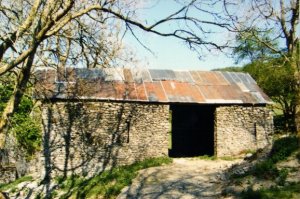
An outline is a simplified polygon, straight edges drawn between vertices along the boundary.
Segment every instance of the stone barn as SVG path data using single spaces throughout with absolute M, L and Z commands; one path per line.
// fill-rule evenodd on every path
M 135 68 L 131 69 L 117 68 L 97 69 L 75 68 L 66 68 L 60 73 L 53 69 L 45 68 L 36 69 L 35 98 L 41 100 L 42 105 L 43 138 L 44 148 L 41 159 L 48 175 L 75 174 L 88 175 L 116 165 L 128 164 L 151 157 L 167 156 L 176 157 L 187 157 L 203 155 L 228 156 L 236 156 L 251 150 L 262 148 L 271 143 L 271 135 L 273 131 L 273 120 L 271 111 L 265 106 L 272 102 L 256 84 L 249 74 L 228 72 L 155 70 Z

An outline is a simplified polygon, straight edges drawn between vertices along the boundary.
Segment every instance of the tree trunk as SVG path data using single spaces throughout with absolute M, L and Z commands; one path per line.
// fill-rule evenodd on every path
M 296 69 L 295 71 L 296 85 L 296 90 L 297 94 L 296 99 L 296 105 L 295 118 L 295 122 L 297 134 L 299 147 L 300 149 L 300 71 L 299 73 L 300 67 L 300 41 L 297 41 L 296 45 L 295 60 L 294 64 Z
M 296 107 L 295 120 L 295 124 L 298 140 L 298 144 L 300 149 L 300 94 L 299 87 L 298 85 L 297 92 L 297 100 Z
M 29 56 L 25 65 L 20 71 L 16 80 L 16 84 L 12 95 L 7 103 L 5 108 L 0 119 L 0 149 L 3 149 L 5 146 L 7 130 L 8 130 L 9 118 L 13 115 L 21 100 L 27 87 L 27 84 L 29 80 L 32 67 L 36 50 L 36 48 Z

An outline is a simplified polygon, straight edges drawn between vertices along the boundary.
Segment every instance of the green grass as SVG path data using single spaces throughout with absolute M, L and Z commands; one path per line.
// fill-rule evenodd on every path
M 271 151 L 270 155 L 267 159 L 262 162 L 256 164 L 254 168 L 248 173 L 244 175 L 232 176 L 236 179 L 233 180 L 241 181 L 249 177 L 254 176 L 259 179 L 268 179 L 276 182 L 276 185 L 268 189 L 264 188 L 255 191 L 251 188 L 249 188 L 245 191 L 243 191 L 240 195 L 242 199 L 296 199 L 300 198 L 300 182 L 295 183 L 291 184 L 286 183 L 286 179 L 290 171 L 290 170 L 285 168 L 281 169 L 277 169 L 276 163 L 284 161 L 295 152 L 297 151 L 299 146 L 298 144 L 297 137 L 293 136 L 281 138 L 275 141 Z
M 196 158 L 194 159 L 209 160 L 213 161 L 215 160 L 219 160 L 232 161 L 237 159 L 238 158 L 228 156 L 220 157 L 205 155 L 201 156 L 194 157 Z
M 292 184 L 281 187 L 274 187 L 267 189 L 261 189 L 257 191 L 253 191 L 252 189 L 248 189 L 247 191 L 242 192 L 241 197 L 243 199 L 296 199 L 300 198 L 300 183 L 294 183 L 296 184 Z
M 222 157 L 217 158 L 221 160 L 230 161 L 236 160 L 239 158 L 234 157 L 226 156 Z
M 18 184 L 23 183 L 21 182 L 31 181 L 33 180 L 32 176 L 25 176 L 23 177 L 22 177 L 13 182 L 6 184 L 0 184 L 0 191 L 5 191 L 11 189 L 15 189 Z
M 151 167 L 159 166 L 164 164 L 168 164 L 172 162 L 172 158 L 163 157 L 161 158 L 154 158 L 148 159 L 144 161 L 138 162 L 128 166 L 123 166 L 115 168 L 109 171 L 105 171 L 99 175 L 89 179 L 85 179 L 77 176 L 73 176 L 66 179 L 67 180 L 57 179 L 60 184 L 60 188 L 66 193 L 59 198 L 92 198 L 100 196 L 106 198 L 114 198 L 120 193 L 122 188 L 131 184 L 132 180 L 137 176 L 139 170 Z
M 282 184 L 286 176 L 286 171 L 282 170 L 278 170 L 276 166 L 276 163 L 286 160 L 290 155 L 298 149 L 298 142 L 297 137 L 293 136 L 289 137 L 287 137 L 281 138 L 275 141 L 274 143 L 269 157 L 265 160 L 256 164 L 252 170 L 251 170 L 247 173 L 240 175 L 234 175 L 230 177 L 234 178 L 238 178 L 243 177 L 250 175 L 253 175 L 259 178 L 264 179 L 268 179 L 273 180 L 279 177 L 279 181 L 281 185 Z

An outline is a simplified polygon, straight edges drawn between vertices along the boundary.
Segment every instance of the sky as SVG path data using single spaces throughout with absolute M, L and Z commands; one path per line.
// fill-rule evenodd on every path
M 184 42 L 174 38 L 167 38 L 135 29 L 136 34 L 145 46 L 146 46 L 153 52 L 150 52 L 141 45 L 130 33 L 126 35 L 125 40 L 126 45 L 129 45 L 132 50 L 136 53 L 136 58 L 140 60 L 140 64 L 149 68 L 162 69 L 185 70 L 209 70 L 231 66 L 235 66 L 233 59 L 228 57 L 222 53 L 217 51 L 209 52 L 201 52 L 201 59 L 199 59 L 199 55 L 195 52 L 191 51 Z M 140 17 L 148 20 L 149 24 L 159 18 L 162 18 L 167 16 L 178 9 L 178 5 L 172 0 L 163 0 L 153 7 L 141 10 L 139 12 Z M 223 39 L 225 32 L 214 37 L 213 40 L 219 40 Z

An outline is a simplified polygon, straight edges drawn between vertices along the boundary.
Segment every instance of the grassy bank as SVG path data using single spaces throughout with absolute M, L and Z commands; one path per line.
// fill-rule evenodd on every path
M 99 175 L 96 176 L 89 179 L 85 179 L 77 176 L 70 177 L 65 180 L 58 178 L 57 179 L 60 189 L 55 192 L 64 192 L 59 198 L 93 198 L 97 197 L 110 198 L 115 198 L 121 191 L 123 187 L 130 185 L 132 181 L 137 175 L 139 170 L 171 163 L 172 159 L 165 157 L 163 158 L 154 158 L 132 164 L 133 165 L 118 167 L 113 169 L 109 171 L 105 171 Z
M 239 186 L 243 186 L 244 190 L 241 192 L 232 193 L 242 199 L 291 199 L 295 198 L 296 199 L 300 198 L 300 179 L 294 179 L 293 182 L 286 181 L 289 176 L 294 176 L 295 173 L 300 172 L 300 168 L 297 166 L 300 161 L 300 153 L 299 144 L 296 136 L 288 136 L 276 140 L 268 157 L 263 161 L 257 163 L 252 169 L 247 172 L 240 175 L 233 175 L 231 179 L 232 185 L 239 187 Z M 291 163 L 287 166 L 281 166 L 288 162 L 293 162 L 291 167 Z M 257 189 L 257 185 L 262 185 L 262 187 Z
M 56 188 L 51 191 L 49 198 L 59 198 L 63 199 L 72 198 L 115 198 L 121 191 L 124 187 L 130 185 L 133 179 L 138 175 L 138 171 L 144 169 L 151 167 L 159 166 L 172 163 L 172 159 L 167 157 L 162 157 L 160 158 L 153 158 L 132 164 L 132 165 L 116 167 L 110 170 L 105 171 L 93 177 L 89 178 L 84 178 L 77 176 L 72 176 L 67 178 L 59 177 L 54 179 L 56 186 Z M 26 181 L 29 183 L 35 180 L 30 177 L 24 177 L 19 179 L 14 182 L 6 184 L 0 184 L 0 191 L 9 193 L 9 196 L 17 195 L 21 195 L 25 196 L 29 193 L 29 189 L 22 187 L 17 186 L 21 183 Z M 41 192 L 39 188 L 34 188 L 33 192 L 31 197 L 38 199 L 39 198 L 45 198 L 45 195 Z

